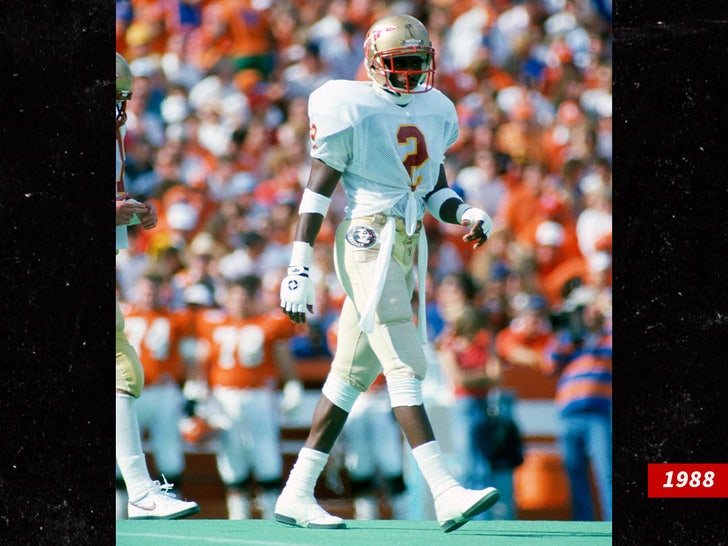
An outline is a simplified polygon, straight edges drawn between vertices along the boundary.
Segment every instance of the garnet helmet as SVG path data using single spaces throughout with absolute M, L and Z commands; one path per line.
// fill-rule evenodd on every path
M 435 52 L 426 29 L 422 23 L 412 16 L 403 14 L 383 17 L 373 24 L 367 33 L 364 44 L 365 54 L 365 65 L 368 75 L 377 85 L 395 93 L 414 94 L 428 91 L 433 88 L 435 68 Z

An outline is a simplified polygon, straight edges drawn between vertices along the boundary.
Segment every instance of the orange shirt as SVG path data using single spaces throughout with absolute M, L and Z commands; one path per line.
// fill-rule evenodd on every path
M 501 208 L 498 212 L 498 216 L 502 217 L 507 227 L 509 227 L 516 238 L 522 237 L 521 232 L 528 224 L 533 217 L 538 214 L 538 197 L 531 188 L 522 183 L 518 183 L 509 187 L 501 203 Z
M 232 40 L 230 52 L 233 56 L 250 56 L 261 55 L 271 52 L 272 44 L 270 33 L 270 26 L 267 13 L 253 8 L 248 0 L 226 0 L 223 5 L 223 17 L 228 27 L 228 34 Z
M 207 371 L 208 381 L 211 387 L 220 386 L 243 388 L 257 388 L 277 383 L 280 375 L 274 357 L 274 346 L 276 342 L 289 339 L 294 333 L 295 325 L 279 310 L 266 314 L 244 319 L 231 318 L 224 310 L 206 310 L 199 314 L 196 328 L 198 337 L 207 342 L 210 350 L 206 361 L 203 365 Z
M 185 367 L 179 349 L 179 343 L 183 338 L 192 334 L 193 319 L 191 313 L 186 310 L 178 310 L 172 311 L 164 309 L 154 310 L 142 310 L 129 303 L 119 303 L 125 318 L 125 332 L 129 341 L 136 350 L 144 368 L 145 384 L 150 385 L 160 382 L 167 378 L 181 383 L 185 378 Z
M 580 256 L 576 256 L 562 261 L 555 267 L 543 273 L 539 272 L 537 275 L 537 279 L 539 291 L 544 295 L 552 307 L 557 307 L 564 301 L 561 292 L 566 282 L 572 279 L 577 278 L 581 279 L 584 284 L 588 283 L 590 278 L 590 273 L 588 264 L 584 258 Z

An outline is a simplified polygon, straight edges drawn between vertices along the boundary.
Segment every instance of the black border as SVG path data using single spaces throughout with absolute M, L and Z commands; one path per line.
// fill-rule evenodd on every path
M 0 428 L 4 437 L 0 450 L 0 539 L 3 544 L 114 544 L 114 404 L 111 369 L 114 310 L 114 255 L 113 228 L 106 227 L 113 214 L 113 195 L 109 181 L 113 173 L 113 80 L 114 18 L 112 2 L 69 0 L 61 3 L 3 2 L 0 6 L 0 225 L 0 363 L 4 375 L 0 385 Z
M 726 385 L 728 381 L 728 356 L 725 342 L 728 337 L 728 221 L 725 213 L 728 203 L 728 162 L 726 98 L 726 68 L 728 64 L 728 17 L 725 8 L 702 2 L 639 4 L 620 1 L 615 9 L 614 74 L 614 229 L 615 235 L 614 328 L 614 511 L 613 534 L 615 544 L 726 544 L 728 499 L 647 499 L 647 463 L 728 462 Z
M 0 421 L 5 440 L 0 447 L 0 531 L 3 544 L 112 544 L 114 539 L 113 477 L 113 403 L 110 368 L 103 363 L 111 357 L 114 264 L 112 230 L 106 228 L 112 205 L 106 177 L 111 178 L 111 58 L 114 36 L 111 2 L 71 0 L 62 3 L 0 2 L 0 216 L 0 362 L 5 373 L 0 388 Z M 718 2 L 626 2 L 616 2 L 614 38 L 615 156 L 615 369 L 614 542 L 620 544 L 725 544 L 726 500 L 646 499 L 646 474 L 648 462 L 726 462 L 726 358 L 726 254 L 728 231 L 726 119 L 727 16 Z

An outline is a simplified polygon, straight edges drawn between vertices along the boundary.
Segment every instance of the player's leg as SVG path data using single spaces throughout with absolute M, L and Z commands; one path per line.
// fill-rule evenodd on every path
M 179 429 L 179 423 L 182 418 L 182 410 L 184 401 L 181 391 L 176 383 L 168 382 L 154 386 L 154 392 L 148 392 L 152 389 L 145 389 L 140 401 L 150 394 L 154 395 L 150 403 L 150 409 L 153 415 L 149 424 L 150 439 L 156 467 L 174 487 L 174 492 L 181 497 L 183 475 L 185 467 L 184 447 Z
M 383 366 L 394 414 L 411 448 L 416 461 L 432 493 L 439 523 L 446 533 L 457 529 L 475 516 L 490 508 L 498 499 L 500 495 L 496 489 L 491 487 L 480 490 L 465 489 L 456 481 L 446 464 L 423 404 L 421 384 L 426 372 L 426 358 L 412 316 L 410 303 L 414 286 L 412 272 L 412 253 L 409 249 L 414 246 L 413 239 L 397 231 L 393 259 L 387 272 L 381 299 L 377 307 L 374 331 L 368 335 L 369 344 Z M 352 276 L 352 285 L 366 283 L 365 278 Z
M 278 400 L 277 391 L 272 389 L 257 389 L 252 400 L 253 404 L 246 420 L 250 445 L 249 449 L 252 461 L 253 473 L 256 479 L 258 489 L 256 498 L 257 504 L 261 512 L 263 519 L 275 519 L 275 504 L 281 489 L 282 468 L 283 463 L 280 440 L 280 430 L 278 420 Z
M 183 501 L 168 493 L 168 484 L 162 484 L 150 478 L 141 444 L 141 437 L 136 413 L 135 402 L 141 393 L 143 385 L 143 369 L 135 351 L 124 334 L 124 323 L 123 316 L 117 303 L 116 310 L 116 460 L 128 491 L 128 519 L 175 519 L 189 516 L 199 511 L 199 506 L 194 502 Z
M 245 440 L 247 434 L 246 411 L 245 407 L 250 404 L 249 393 L 240 389 L 215 387 L 212 394 L 216 405 L 223 414 L 228 425 L 222 430 L 216 456 L 217 467 L 222 481 L 226 489 L 226 503 L 228 511 L 228 519 L 234 520 L 251 519 L 251 509 L 250 490 L 252 482 L 250 457 Z
M 353 405 L 363 390 L 367 388 L 376 375 L 376 368 L 368 383 L 358 390 L 343 378 L 348 377 L 348 367 L 354 359 L 354 353 L 368 350 L 370 359 L 374 357 L 356 323 L 358 319 L 352 302 L 347 298 L 343 306 L 339 322 L 339 341 L 332 369 L 323 387 L 321 395 L 315 408 L 310 431 L 303 447 L 300 451 L 275 507 L 276 519 L 280 522 L 303 527 L 320 528 L 341 528 L 346 527 L 342 519 L 327 513 L 316 501 L 313 494 L 316 483 L 328 460 L 329 454 L 336 440 L 341 433 Z

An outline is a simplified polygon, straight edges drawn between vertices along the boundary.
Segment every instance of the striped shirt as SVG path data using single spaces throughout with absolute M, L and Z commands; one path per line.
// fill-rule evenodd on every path
M 582 343 L 574 343 L 568 332 L 559 333 L 547 347 L 545 353 L 544 371 L 551 375 L 558 375 L 555 401 L 562 415 L 583 411 L 611 412 L 612 402 L 612 331 L 589 332 Z

